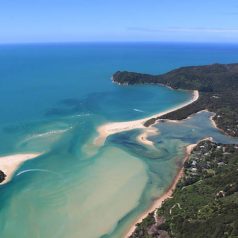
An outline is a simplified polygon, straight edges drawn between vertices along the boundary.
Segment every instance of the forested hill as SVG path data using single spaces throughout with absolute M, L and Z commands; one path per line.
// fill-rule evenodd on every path
M 152 238 L 157 237 L 170 238 L 174 237 L 179 238 L 232 238 L 238 237 L 238 155 L 238 145 L 232 145 L 218 144 L 207 140 L 200 142 L 194 149 L 189 157 L 189 159 L 184 165 L 184 176 L 178 184 L 171 198 L 166 200 L 158 210 L 154 213 L 149 214 L 141 223 L 137 224 L 137 227 L 131 238 Z
M 202 92 L 220 91 L 229 90 L 233 90 L 237 89 L 238 85 L 238 64 L 212 64 L 214 65 L 184 67 L 170 71 L 170 72 L 160 75 L 155 75 L 143 74 L 125 71 L 121 72 L 121 71 L 116 72 L 113 76 L 113 81 L 122 84 L 137 84 L 160 83 L 169 86 L 176 89 L 181 88 L 181 89 L 198 90 Z
M 198 66 L 182 67 L 161 75 L 153 75 L 122 71 L 124 72 L 118 71 L 113 76 L 113 81 L 120 84 L 132 85 L 137 84 L 162 84 L 176 89 L 197 90 L 200 92 L 200 96 L 198 100 L 192 104 L 188 106 L 168 114 L 160 118 L 155 118 L 144 124 L 148 126 L 158 119 L 175 119 L 179 120 L 187 117 L 192 114 L 205 109 L 216 113 L 214 119 L 218 127 L 228 134 L 234 136 L 238 136 L 238 64 L 214 64 L 212 65 Z

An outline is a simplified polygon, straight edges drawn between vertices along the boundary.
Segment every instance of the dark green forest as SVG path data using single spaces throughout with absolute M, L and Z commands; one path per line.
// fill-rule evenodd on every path
M 131 238 L 142 238 L 162 237 L 167 238 L 171 237 L 182 238 L 227 238 L 238 237 L 238 149 L 238 145 L 227 145 L 217 144 L 207 140 L 199 143 L 192 152 L 189 159 L 184 165 L 185 174 L 178 184 L 173 194 L 172 198 L 165 201 L 160 209 L 156 210 L 158 218 L 155 222 L 154 214 L 150 214 L 138 226 Z
M 217 114 L 213 118 L 219 128 L 223 130 L 227 134 L 234 136 L 238 136 L 238 80 L 238 64 L 212 64 L 214 65 L 182 67 L 161 75 L 153 75 L 122 71 L 124 72 L 118 71 L 113 76 L 113 81 L 120 84 L 132 85 L 137 84 L 161 84 L 175 89 L 198 90 L 200 95 L 199 99 L 195 102 L 183 108 L 165 115 L 159 118 L 153 118 L 145 123 L 145 126 L 149 126 L 159 119 L 172 119 L 179 120 L 187 118 L 190 115 L 199 111 L 206 109 Z

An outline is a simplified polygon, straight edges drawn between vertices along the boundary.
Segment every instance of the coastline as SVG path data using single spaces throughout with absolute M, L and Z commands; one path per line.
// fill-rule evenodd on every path
M 210 117 L 210 119 L 212 126 L 224 134 L 228 136 L 232 136 L 230 135 L 225 131 L 217 126 L 217 125 L 214 119 L 215 115 L 214 115 Z
M 193 91 L 193 96 L 190 100 L 170 109 L 167 110 L 149 117 L 137 120 L 125 122 L 121 122 L 109 123 L 103 125 L 97 128 L 98 133 L 98 137 L 94 140 L 94 144 L 98 146 L 103 145 L 108 136 L 125 131 L 136 129 L 144 129 L 140 135 L 138 135 L 137 140 L 138 142 L 147 146 L 153 147 L 154 146 L 153 142 L 148 139 L 148 136 L 152 135 L 157 133 L 157 129 L 153 127 L 154 124 L 159 122 L 157 120 L 152 124 L 148 127 L 144 126 L 145 122 L 151 119 L 160 117 L 169 113 L 177 110 L 187 106 L 193 103 L 199 99 L 199 93 L 198 89 Z M 125 233 L 123 237 L 127 238 L 131 236 L 135 230 L 137 226 L 136 225 L 141 222 L 145 218 L 152 212 L 161 207 L 164 201 L 172 196 L 174 190 L 177 184 L 184 174 L 184 167 L 182 166 L 178 171 L 171 184 L 165 191 L 165 192 L 154 201 L 150 207 L 137 218 Z M 189 157 L 193 149 L 197 144 L 191 144 L 186 147 L 185 151 L 185 156 L 183 160 L 183 164 Z M 215 116 L 211 116 L 210 119 L 213 126 L 218 129 L 216 124 L 213 118 Z M 177 124 L 180 120 L 168 120 Z
M 118 122 L 108 123 L 101 126 L 97 128 L 98 136 L 94 141 L 94 144 L 99 146 L 103 145 L 108 136 L 118 133 L 135 129 L 141 129 L 146 128 L 144 125 L 145 122 L 151 119 L 160 117 L 169 113 L 175 111 L 191 104 L 198 100 L 199 96 L 199 92 L 198 90 L 194 90 L 193 92 L 193 96 L 190 100 L 183 103 L 177 106 L 157 114 L 153 115 L 152 116 L 137 120 L 124 122 Z M 140 140 L 141 142 L 145 140 Z
M 139 216 L 136 220 L 125 233 L 124 238 L 127 238 L 131 236 L 135 230 L 138 223 L 142 222 L 142 220 L 148 216 L 148 214 L 152 212 L 161 207 L 161 206 L 165 200 L 171 198 L 171 197 L 176 186 L 180 179 L 183 177 L 184 173 L 184 168 L 182 164 L 182 167 L 179 169 L 177 174 L 173 180 L 171 184 L 163 194 L 156 199 L 148 209 Z M 197 144 L 191 144 L 185 147 L 185 156 L 183 160 L 183 165 L 185 161 L 189 159 L 189 155 L 190 155 L 193 149 Z
M 0 183 L 0 185 L 6 184 L 6 183 L 10 182 L 15 172 L 25 161 L 33 159 L 41 155 L 43 153 L 29 153 L 27 154 L 17 154 L 5 156 L 1 156 L 0 159 L 0 170 L 3 171 L 6 176 L 5 180 Z

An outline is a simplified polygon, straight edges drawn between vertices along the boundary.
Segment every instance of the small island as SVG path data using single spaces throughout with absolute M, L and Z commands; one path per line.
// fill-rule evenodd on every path
M 214 65 L 196 66 L 184 67 L 159 75 L 154 75 L 135 73 L 134 72 L 120 71 L 116 72 L 113 76 L 113 82 L 123 85 L 146 84 L 159 84 L 170 87 L 174 89 L 193 90 L 199 90 L 199 99 L 193 103 L 175 111 L 156 118 L 152 118 L 144 123 L 145 126 L 150 126 L 160 119 L 181 120 L 186 118 L 192 114 L 196 113 L 202 110 L 208 110 L 216 114 L 213 118 L 216 125 L 227 134 L 233 136 L 238 136 L 238 98 L 237 94 L 238 82 L 238 64 L 212 64 Z

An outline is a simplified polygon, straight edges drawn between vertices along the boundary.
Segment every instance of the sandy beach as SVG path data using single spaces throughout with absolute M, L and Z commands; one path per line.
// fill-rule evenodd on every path
M 223 133 L 229 136 L 225 131 L 218 127 L 214 119 L 215 114 L 211 116 L 210 119 L 212 126 Z
M 217 127 L 216 123 L 213 118 L 215 116 L 211 116 L 210 119 L 211 122 L 213 127 L 219 130 L 221 130 L 221 129 Z
M 142 222 L 143 219 L 147 217 L 148 213 L 150 213 L 157 209 L 161 207 L 162 203 L 167 199 L 171 197 L 174 190 L 175 189 L 178 182 L 183 175 L 184 173 L 184 171 L 183 166 L 178 172 L 176 176 L 173 180 L 171 184 L 164 194 L 154 201 L 150 208 L 142 214 L 141 215 L 131 226 L 129 230 L 126 233 L 124 237 L 127 238 L 132 235 L 132 234 L 136 228 L 136 224 Z M 193 149 L 197 144 L 191 144 L 186 147 L 186 155 L 185 155 L 183 163 L 188 159 L 190 154 Z
M 30 154 L 18 154 L 1 157 L 0 158 L 0 170 L 1 170 L 6 174 L 6 178 L 5 179 L 0 185 L 5 184 L 9 182 L 13 176 L 15 172 L 20 166 L 23 163 L 28 160 L 33 159 L 41 155 L 40 153 L 34 153 Z
M 108 136 L 118 133 L 135 129 L 141 129 L 145 128 L 144 123 L 150 119 L 159 117 L 184 107 L 198 100 L 199 96 L 199 92 L 197 90 L 193 91 L 193 96 L 190 100 L 179 105 L 175 107 L 162 112 L 149 117 L 137 120 L 124 122 L 120 122 L 108 123 L 101 126 L 97 128 L 98 136 L 94 141 L 94 144 L 99 145 L 97 146 L 103 145 Z M 143 141 L 142 139 L 141 142 Z
M 148 139 L 149 136 L 158 135 L 159 131 L 158 133 L 158 129 L 152 126 L 148 128 L 145 128 L 141 134 L 137 137 L 137 141 L 142 144 L 152 147 L 154 147 L 154 143 Z

